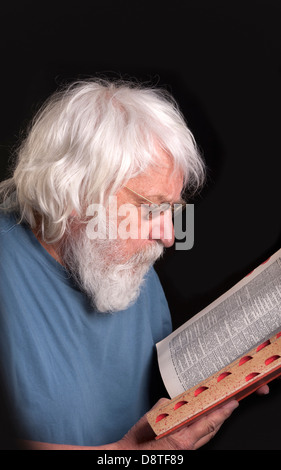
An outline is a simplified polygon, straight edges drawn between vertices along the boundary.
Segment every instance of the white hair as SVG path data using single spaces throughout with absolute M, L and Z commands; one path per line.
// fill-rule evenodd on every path
M 68 226 L 68 221 L 73 211 L 81 217 L 87 206 L 92 203 L 106 203 L 110 195 L 114 194 L 131 178 L 145 171 L 149 165 L 158 164 L 155 144 L 160 145 L 173 159 L 175 169 L 183 172 L 185 186 L 192 190 L 199 189 L 204 179 L 204 165 L 193 136 L 173 98 L 165 90 L 142 86 L 133 82 L 98 80 L 77 81 L 51 97 L 35 116 L 26 138 L 19 149 L 15 168 L 12 177 L 0 184 L 0 198 L 8 210 L 17 209 L 21 219 L 34 228 L 40 220 L 43 239 L 50 242 L 58 241 L 62 238 Z M 8 200 L 13 192 L 15 197 Z

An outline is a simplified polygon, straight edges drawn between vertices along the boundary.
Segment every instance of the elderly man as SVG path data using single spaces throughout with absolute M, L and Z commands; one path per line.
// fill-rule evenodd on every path
M 174 243 L 172 216 L 174 205 L 182 203 L 183 189 L 195 190 L 204 180 L 204 167 L 193 138 L 174 100 L 162 91 L 142 87 L 131 83 L 91 80 L 77 83 L 51 97 L 35 118 L 27 136 L 19 149 L 17 161 L 11 178 L 1 184 L 0 239 L 0 362 L 11 400 L 19 438 L 31 449 L 195 449 L 207 442 L 236 407 L 238 402 L 233 401 L 169 437 L 156 441 L 144 415 L 151 407 L 151 381 L 155 371 L 155 344 L 171 332 L 170 313 L 158 278 L 152 266 L 163 250 Z

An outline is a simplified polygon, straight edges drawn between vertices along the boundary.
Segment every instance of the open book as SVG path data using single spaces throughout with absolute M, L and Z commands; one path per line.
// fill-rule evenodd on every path
M 241 399 L 262 384 L 268 382 L 281 373 L 281 249 L 233 287 L 188 321 L 157 345 L 158 362 L 163 381 L 170 396 L 180 410 L 181 418 L 171 417 L 167 410 L 167 406 L 153 412 L 153 416 L 148 415 L 148 419 L 157 435 L 162 434 L 194 418 L 228 398 Z M 190 403 L 190 390 L 193 398 L 198 394 L 201 398 L 188 407 L 181 405 Z M 154 425 L 155 418 L 159 423 L 162 418 L 161 433 Z M 240 367 L 248 361 L 244 358 L 254 359 L 255 359 Z M 262 353 L 254 354 L 264 348 Z M 263 347 L 270 345 L 269 350 Z M 200 394 L 207 389 L 208 393 Z M 164 425 L 172 419 L 172 423 Z

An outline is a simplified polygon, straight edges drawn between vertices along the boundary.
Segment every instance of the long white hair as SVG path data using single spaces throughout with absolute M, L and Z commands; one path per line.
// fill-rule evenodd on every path
M 0 200 L 8 210 L 17 209 L 21 220 L 27 222 L 33 229 L 40 220 L 42 236 L 46 241 L 55 242 L 62 238 L 68 226 L 68 221 L 73 211 L 81 217 L 88 205 L 94 203 L 107 203 L 109 196 L 114 194 L 131 178 L 145 171 L 149 165 L 158 164 L 155 144 L 159 145 L 173 158 L 175 170 L 179 169 L 183 172 L 185 186 L 192 190 L 197 189 L 202 184 L 204 177 L 204 165 L 193 136 L 186 123 L 175 101 L 167 91 L 151 87 L 146 87 L 132 82 L 99 80 L 93 79 L 85 81 L 78 81 L 51 96 L 35 117 L 26 138 L 20 146 L 14 171 L 12 177 L 0 184 Z

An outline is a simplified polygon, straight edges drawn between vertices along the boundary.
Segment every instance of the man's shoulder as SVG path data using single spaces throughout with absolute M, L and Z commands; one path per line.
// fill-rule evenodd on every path
M 8 212 L 0 209 L 0 236 L 3 237 L 8 233 L 18 226 L 18 222 L 17 219 L 16 214 L 12 212 Z
M 19 255 L 19 248 L 23 249 L 26 247 L 28 238 L 26 233 L 27 231 L 25 225 L 21 223 L 17 214 L 13 212 L 4 211 L 0 209 L 0 261 L 4 261 L 5 257 L 14 255 L 16 251 Z

